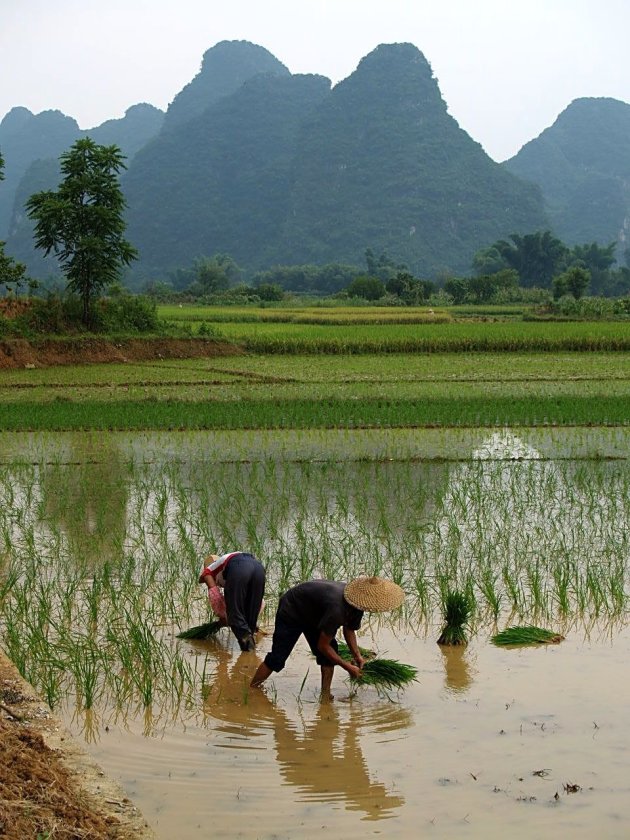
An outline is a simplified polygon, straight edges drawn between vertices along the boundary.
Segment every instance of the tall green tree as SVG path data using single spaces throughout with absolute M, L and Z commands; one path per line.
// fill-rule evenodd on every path
M 87 137 L 77 141 L 60 159 L 62 180 L 57 191 L 46 191 L 34 194 L 26 203 L 27 214 L 35 223 L 35 245 L 47 254 L 54 252 L 67 279 L 69 288 L 80 296 L 83 306 L 83 323 L 90 327 L 92 306 L 100 290 L 119 279 L 122 268 L 137 258 L 137 250 L 124 238 L 125 224 L 123 216 L 125 202 L 117 176 L 125 168 L 124 157 L 117 146 L 100 146 Z
M 576 300 L 582 297 L 588 287 L 591 280 L 591 274 L 589 270 L 583 266 L 573 265 L 563 273 L 553 278 L 553 293 L 556 300 L 566 294 L 571 294 Z
M 514 269 L 519 273 L 520 285 L 528 287 L 535 286 L 549 289 L 553 277 L 565 268 L 569 254 L 569 250 L 566 245 L 549 231 L 537 231 L 536 233 L 522 235 L 516 234 L 509 235 L 511 242 L 503 240 L 497 242 L 493 245 L 508 266 Z
M 571 251 L 571 256 L 569 267 L 575 265 L 586 268 L 590 273 L 590 288 L 591 294 L 603 295 L 610 294 L 615 294 L 614 289 L 617 284 L 617 278 L 612 268 L 616 260 L 617 242 L 614 241 L 605 246 L 599 245 L 595 242 L 575 245 Z
M 346 290 L 349 297 L 360 297 L 369 300 L 377 300 L 384 296 L 386 290 L 383 282 L 378 277 L 364 276 L 359 276 L 352 281 Z

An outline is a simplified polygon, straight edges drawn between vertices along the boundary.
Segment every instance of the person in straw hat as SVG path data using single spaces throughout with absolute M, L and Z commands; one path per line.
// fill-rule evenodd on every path
M 212 554 L 207 557 L 199 578 L 199 583 L 205 583 L 208 588 L 208 596 L 214 611 L 225 624 L 229 625 L 243 651 L 254 650 L 258 618 L 263 602 L 266 575 L 264 567 L 256 557 L 246 552 L 231 552 L 220 556 Z M 223 588 L 223 599 L 218 591 L 218 587 Z
M 340 666 L 355 678 L 360 678 L 364 660 L 360 653 L 356 637 L 364 612 L 384 612 L 400 607 L 404 599 L 404 592 L 396 583 L 377 577 L 360 577 L 348 583 L 324 580 L 314 580 L 296 585 L 281 596 L 277 610 L 271 650 L 259 666 L 251 681 L 251 687 L 258 687 L 274 672 L 281 671 L 300 636 L 304 635 L 321 669 L 321 695 L 323 699 L 331 698 L 330 689 L 335 665 Z M 335 637 L 340 626 L 354 661 L 349 663 L 340 657 Z

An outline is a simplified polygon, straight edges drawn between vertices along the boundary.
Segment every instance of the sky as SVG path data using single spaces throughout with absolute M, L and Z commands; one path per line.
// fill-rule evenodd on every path
M 381 43 L 411 42 L 422 51 L 432 67 L 450 114 L 497 161 L 505 160 L 538 135 L 576 98 L 607 96 L 630 103 L 630 0 L 220 0 L 0 0 L 0 119 L 14 106 L 25 106 L 34 113 L 55 108 L 76 119 L 83 130 L 120 116 L 133 104 L 146 101 L 164 110 L 183 86 L 198 73 L 204 52 L 221 40 L 247 40 L 267 48 L 294 73 L 320 73 L 336 83 L 353 73 L 361 59 Z

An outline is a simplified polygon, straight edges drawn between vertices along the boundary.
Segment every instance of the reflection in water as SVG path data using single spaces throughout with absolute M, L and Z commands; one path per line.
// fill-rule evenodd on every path
M 472 682 L 471 668 L 467 658 L 467 647 L 458 645 L 454 646 L 440 645 L 439 648 L 444 658 L 445 676 L 445 685 L 448 690 L 455 693 L 464 693 L 470 686 Z
M 391 817 L 405 802 L 401 796 L 389 793 L 385 785 L 371 780 L 360 742 L 361 730 L 379 733 L 394 733 L 410 726 L 413 722 L 409 711 L 394 704 L 381 704 L 371 712 L 354 705 L 343 706 L 343 713 L 348 718 L 342 722 L 340 710 L 335 703 L 319 703 L 314 719 L 296 725 L 282 709 L 272 703 L 264 692 L 256 689 L 247 690 L 255 662 L 251 654 L 244 653 L 237 658 L 232 669 L 228 671 L 229 652 L 219 649 L 216 676 L 213 684 L 206 687 L 204 711 L 220 722 L 216 730 L 226 736 L 230 748 L 265 749 L 264 738 L 269 730 L 273 735 L 279 771 L 285 783 L 298 791 L 298 801 L 315 802 L 343 802 L 348 810 L 363 812 L 366 820 L 377 820 Z
M 42 463 L 40 470 L 40 486 L 47 519 L 64 534 L 70 548 L 71 555 L 79 563 L 96 563 L 99 567 L 104 560 L 115 557 L 123 544 L 127 527 L 128 476 L 114 446 L 106 435 L 98 441 L 98 458 L 85 461 L 86 454 L 79 446 L 68 453 L 69 463 Z

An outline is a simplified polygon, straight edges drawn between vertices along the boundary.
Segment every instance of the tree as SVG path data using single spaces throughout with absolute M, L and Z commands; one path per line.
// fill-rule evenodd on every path
M 446 280 L 443 287 L 445 292 L 451 296 L 455 304 L 459 304 L 463 302 L 469 291 L 469 282 L 467 278 L 461 277 L 453 277 Z
M 616 260 L 617 242 L 613 241 L 606 246 L 601 246 L 594 242 L 587 244 L 575 245 L 571 251 L 571 260 L 568 267 L 575 265 L 586 268 L 590 272 L 591 294 L 610 294 L 615 284 L 614 274 L 612 267 Z
M 566 271 L 559 275 L 553 278 L 553 293 L 556 300 L 566 294 L 571 294 L 576 300 L 582 297 L 588 286 L 591 279 L 591 274 L 589 270 L 582 266 L 574 265 Z
M 377 258 L 371 248 L 367 248 L 365 252 L 365 257 L 368 276 L 379 278 L 382 282 L 386 282 L 398 273 L 407 271 L 407 266 L 403 264 L 397 264 L 384 252 Z
M 538 232 L 524 235 L 513 234 L 509 237 L 511 242 L 503 240 L 496 242 L 494 246 L 507 265 L 518 271 L 521 286 L 536 286 L 547 288 L 551 285 L 552 278 L 566 267 L 569 250 L 563 242 L 552 235 L 550 231 Z
M 503 269 L 495 273 L 471 277 L 468 281 L 468 292 L 475 297 L 478 303 L 488 303 L 501 291 L 517 287 L 518 279 L 518 273 L 513 269 Z
M 377 300 L 384 296 L 386 290 L 383 282 L 376 277 L 364 276 L 358 276 L 347 288 L 347 293 L 349 297 L 359 297 L 368 300 Z
M 399 271 L 395 276 L 388 280 L 385 286 L 387 293 L 398 297 L 408 305 L 418 305 L 424 302 L 435 290 L 435 284 L 430 281 L 425 281 L 417 279 L 407 271 Z
M 284 299 L 285 293 L 283 289 L 280 285 L 271 283 L 262 283 L 256 287 L 254 291 L 262 301 L 280 301 Z
M 137 257 L 137 250 L 124 238 L 125 226 L 123 215 L 125 201 L 119 184 L 118 175 L 125 168 L 124 157 L 117 146 L 100 146 L 87 137 L 77 141 L 60 159 L 60 167 L 63 178 L 57 191 L 45 191 L 32 195 L 26 203 L 27 214 L 35 223 L 35 246 L 44 250 L 46 256 L 53 250 L 67 279 L 68 288 L 77 293 L 82 300 L 84 325 L 91 326 L 92 304 L 99 291 L 119 279 L 121 269 Z
M 474 270 L 477 275 L 489 275 L 494 274 L 506 268 L 507 263 L 495 245 L 477 251 L 473 257 L 472 265 Z

